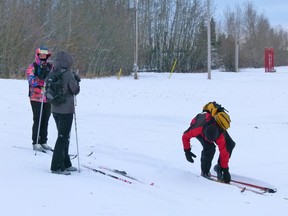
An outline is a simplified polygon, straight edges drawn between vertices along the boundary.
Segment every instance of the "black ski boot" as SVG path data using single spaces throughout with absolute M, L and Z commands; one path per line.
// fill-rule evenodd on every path
M 214 166 L 214 170 L 217 174 L 217 178 L 219 181 L 223 181 L 223 176 L 221 168 L 219 164 L 217 164 Z

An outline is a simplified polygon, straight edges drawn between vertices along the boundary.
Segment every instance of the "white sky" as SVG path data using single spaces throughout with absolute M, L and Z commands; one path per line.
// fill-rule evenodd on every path
M 274 27 L 281 25 L 284 29 L 288 30 L 288 0 L 250 0 L 250 2 L 253 2 L 256 10 L 257 10 L 258 14 L 264 14 L 269 20 L 271 26 Z M 242 5 L 249 0 L 212 0 L 213 4 L 214 7 L 215 5 L 216 10 L 215 12 L 216 16 L 223 16 L 223 14 L 227 7 L 228 6 L 233 10 L 234 10 L 236 5 L 244 6 Z

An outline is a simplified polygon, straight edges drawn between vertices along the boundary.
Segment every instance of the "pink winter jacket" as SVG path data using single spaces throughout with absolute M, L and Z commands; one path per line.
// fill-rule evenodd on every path
M 38 67 L 40 64 L 40 60 L 38 56 L 38 51 L 39 49 L 36 50 L 35 58 L 35 62 L 34 62 L 31 64 L 29 66 L 26 71 L 26 77 L 28 81 L 29 85 L 29 96 L 31 101 L 43 102 L 42 101 L 45 103 L 47 102 L 46 96 L 44 94 L 45 89 L 44 88 L 45 84 L 45 80 L 43 79 L 39 79 L 38 75 L 37 77 L 37 71 L 36 73 L 34 65 L 35 63 Z

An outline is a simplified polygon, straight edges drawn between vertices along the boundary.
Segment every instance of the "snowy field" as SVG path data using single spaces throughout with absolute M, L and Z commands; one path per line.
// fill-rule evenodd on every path
M 77 126 L 80 156 L 79 160 L 81 165 L 88 165 L 95 168 L 102 166 L 125 171 L 130 175 L 142 181 L 142 183 L 131 180 L 132 185 L 81 167 L 81 171 L 68 176 L 55 175 L 50 173 L 51 154 L 36 153 L 32 150 L 31 139 L 32 113 L 28 97 L 28 84 L 26 80 L 8 80 L 0 79 L 1 101 L 0 109 L 1 115 L 0 127 L 1 139 L 0 163 L 1 177 L 1 201 L 0 216 L 30 216 L 91 215 L 144 216 L 230 215 L 237 216 L 250 215 L 269 216 L 274 215 L 281 216 L 287 215 L 288 207 L 288 173 L 287 169 L 288 147 L 287 139 L 288 129 L 288 67 L 278 67 L 276 73 L 265 73 L 263 69 L 244 69 L 237 73 L 229 73 L 213 71 L 211 80 L 207 80 L 207 74 L 173 74 L 169 80 L 169 73 L 139 73 L 139 80 L 134 80 L 133 76 L 117 78 L 83 79 L 81 83 L 81 91 L 77 99 Z M 210 101 L 216 101 L 221 104 L 228 110 L 232 120 L 229 131 L 236 144 L 230 163 L 230 172 L 235 175 L 253 179 L 262 184 L 277 188 L 278 193 L 261 195 L 246 191 L 241 193 L 239 188 L 206 180 L 200 176 L 200 158 L 202 147 L 196 139 L 192 140 L 192 151 L 198 156 L 193 164 L 186 161 L 181 140 L 182 133 L 187 129 L 192 118 L 202 110 L 203 105 Z M 49 124 L 49 136 L 48 144 L 53 147 L 58 133 L 52 115 Z M 77 154 L 75 127 L 72 123 L 70 154 Z M 78 158 L 72 160 L 73 165 L 78 167 Z M 213 163 L 217 161 L 217 150 Z

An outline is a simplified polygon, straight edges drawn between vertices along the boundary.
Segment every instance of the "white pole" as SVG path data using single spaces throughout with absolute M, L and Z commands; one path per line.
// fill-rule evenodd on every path
M 135 0 L 134 4 L 135 14 L 135 42 L 134 59 L 134 66 L 133 64 L 134 72 L 134 79 L 138 79 L 138 73 L 137 75 L 138 67 L 138 0 Z
M 42 120 L 43 108 L 44 103 L 45 91 L 45 84 L 43 89 L 42 87 L 41 94 L 42 92 L 41 103 L 40 112 L 38 124 L 37 135 L 36 141 L 36 145 L 38 145 L 39 144 L 40 132 Z M 37 155 L 37 150 L 35 150 L 35 155 Z
M 207 53 L 207 65 L 208 75 L 208 79 L 211 79 L 211 27 L 210 22 L 211 18 L 210 17 L 210 0 L 207 0 L 207 50 L 208 48 Z
M 239 46 L 238 37 L 236 34 L 235 45 L 235 72 L 238 72 L 239 70 Z
M 75 127 L 76 143 L 77 151 L 78 167 L 78 171 L 80 174 L 80 158 L 79 147 L 78 138 L 77 123 L 76 112 L 77 100 L 75 94 L 74 96 L 74 106 L 75 106 L 74 110 L 75 108 L 74 113 L 74 119 Z

